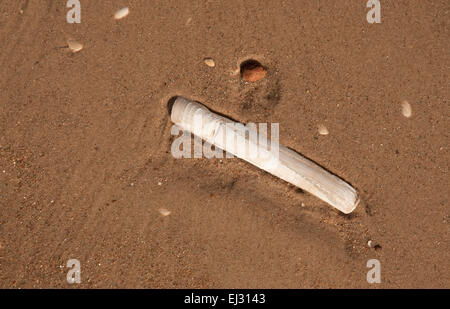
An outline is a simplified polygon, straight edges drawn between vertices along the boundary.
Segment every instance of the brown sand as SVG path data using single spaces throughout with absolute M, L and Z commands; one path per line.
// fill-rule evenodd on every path
M 213 288 L 389 288 L 450 288 L 448 145 L 449 1 L 445 0 L 382 1 L 382 24 L 367 23 L 365 1 L 180 1 L 82 0 L 82 24 L 67 24 L 65 1 L 0 1 L 0 287 L 71 287 L 66 281 L 67 259 L 80 259 L 82 287 Z M 242 122 L 279 122 L 281 142 L 305 155 L 352 183 L 360 191 L 363 202 L 352 215 L 342 215 L 321 201 L 237 159 L 174 159 L 169 152 L 172 139 L 166 104 L 173 95 L 183 95 Z M 253 84 L 243 83 L 236 69 L 246 58 L 258 59 L 268 70 L 266 78 Z M 367 284 L 367 260 L 380 259 L 382 284 Z M 64 48 L 69 37 L 85 45 L 81 51 L 73 55 Z M 119 21 L 113 19 L 114 12 L 124 6 L 130 7 L 130 15 Z M 402 116 L 402 101 L 409 101 L 413 114 L 411 118 Z M 323 137 L 316 129 L 322 123 L 331 133 Z M 213 58 L 216 67 L 205 66 L 204 58 Z M 162 208 L 172 212 L 167 217 L 158 212 Z

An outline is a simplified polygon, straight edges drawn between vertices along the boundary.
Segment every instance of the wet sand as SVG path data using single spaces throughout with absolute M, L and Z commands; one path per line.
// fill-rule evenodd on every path
M 68 259 L 80 260 L 82 288 L 449 288 L 449 192 L 448 111 L 449 40 L 448 1 L 382 1 L 382 24 L 368 24 L 364 1 L 111 1 L 82 1 L 81 24 L 66 23 L 66 1 L 2 1 L 0 2 L 0 253 L 0 288 L 72 288 L 66 281 Z M 171 123 L 167 110 L 168 99 L 179 94 L 241 122 L 279 123 L 281 143 L 299 152 L 351 183 L 360 193 L 361 203 L 351 215 L 343 215 L 318 199 L 238 159 L 175 159 L 171 154 Z M 249 59 L 259 60 L 267 69 L 267 76 L 251 84 L 240 79 L 239 64 Z M 381 284 L 368 284 L 366 262 L 377 258 L 381 264 Z M 84 45 L 82 50 L 73 54 L 66 47 L 70 38 Z M 120 20 L 113 20 L 114 12 L 127 5 L 131 14 Z M 411 104 L 412 116 L 408 118 L 401 113 L 404 100 Z M 325 126 L 330 134 L 319 135 L 318 127 Z M 215 66 L 205 65 L 204 58 L 212 58 Z

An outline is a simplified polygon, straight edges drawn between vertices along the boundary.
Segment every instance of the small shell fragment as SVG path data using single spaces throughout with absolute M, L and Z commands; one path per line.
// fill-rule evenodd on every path
M 213 59 L 211 58 L 205 58 L 204 61 L 207 66 L 211 67 L 215 67 L 215 63 Z
M 408 118 L 410 118 L 412 115 L 412 110 L 411 106 L 408 101 L 407 102 L 406 100 L 402 102 L 402 112 L 403 116 L 404 116 Z
M 73 53 L 75 53 L 81 51 L 83 49 L 83 45 L 80 43 L 75 41 L 75 40 L 70 39 L 67 41 L 68 47 Z
M 159 209 L 160 214 L 163 216 L 167 216 L 171 214 L 172 213 L 168 210 L 164 208 L 160 208 L 162 209 Z
M 319 125 L 318 128 L 318 130 L 319 134 L 324 135 L 328 135 L 329 133 L 328 129 L 323 125 Z
M 114 18 L 117 20 L 121 19 L 127 16 L 128 16 L 129 12 L 129 8 L 128 7 L 124 7 L 126 8 L 123 8 L 119 10 L 114 14 Z

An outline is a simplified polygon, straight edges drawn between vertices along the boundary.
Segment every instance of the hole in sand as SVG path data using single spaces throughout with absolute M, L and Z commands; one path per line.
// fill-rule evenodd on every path
M 167 104 L 167 107 L 169 115 L 170 117 L 172 110 L 173 106 L 175 102 L 178 97 L 179 96 L 175 96 L 171 98 L 170 98 Z
M 241 75 L 243 71 L 247 69 L 248 70 L 254 69 L 260 67 L 264 68 L 261 63 L 253 59 L 250 59 L 243 61 L 240 66 Z
M 265 76 L 267 72 L 265 67 L 259 62 L 253 59 L 249 59 L 241 63 L 240 68 L 240 72 L 241 78 L 245 79 L 246 81 L 253 82 L 257 81 L 265 77 Z

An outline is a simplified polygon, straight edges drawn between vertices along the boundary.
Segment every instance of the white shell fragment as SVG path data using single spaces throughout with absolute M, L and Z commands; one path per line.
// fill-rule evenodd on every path
M 83 45 L 80 43 L 72 39 L 70 39 L 67 41 L 68 47 L 73 53 L 76 53 L 82 50 L 83 49 Z
M 328 135 L 329 133 L 329 132 L 326 126 L 322 125 L 320 125 L 319 124 L 318 129 L 319 134 L 324 135 Z
M 128 16 L 129 12 L 129 8 L 127 7 L 120 9 L 114 14 L 114 18 L 117 20 L 124 18 L 127 16 Z
M 190 132 L 216 147 L 226 151 L 308 192 L 321 199 L 345 214 L 351 213 L 357 206 L 359 202 L 356 190 L 343 180 L 332 174 L 312 161 L 292 150 L 277 143 L 277 141 L 268 139 L 264 134 L 255 139 L 255 131 L 224 117 L 214 113 L 200 103 L 190 101 L 182 97 L 177 97 L 172 105 L 171 119 L 177 126 L 186 131 Z M 248 150 L 242 151 L 249 144 Z
M 215 67 L 215 63 L 213 59 L 211 58 L 205 58 L 204 61 L 207 66 L 211 67 Z
M 406 118 L 410 118 L 412 115 L 412 110 L 411 106 L 408 101 L 407 102 L 406 100 L 402 102 L 402 113 Z
M 160 208 L 162 209 L 159 209 L 160 214 L 163 216 L 165 216 L 165 217 L 170 215 L 171 213 L 170 211 L 164 208 Z

